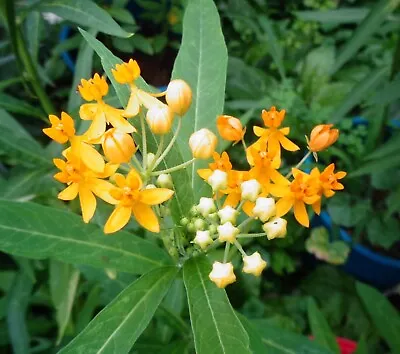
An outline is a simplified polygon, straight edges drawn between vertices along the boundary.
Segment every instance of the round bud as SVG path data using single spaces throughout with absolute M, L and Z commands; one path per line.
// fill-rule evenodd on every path
M 218 240 L 221 242 L 228 242 L 232 244 L 236 241 L 236 237 L 239 233 L 239 229 L 233 226 L 231 222 L 227 222 L 217 227 L 218 235 Z
M 194 226 L 196 230 L 203 230 L 205 228 L 206 224 L 204 220 L 200 218 L 196 218 L 194 221 Z
M 262 272 L 267 265 L 267 263 L 262 259 L 260 254 L 258 253 L 260 252 L 254 252 L 251 256 L 247 256 L 243 257 L 244 266 L 243 267 L 243 272 L 248 274 L 252 274 L 256 276 L 260 276 Z
M 281 218 L 275 218 L 270 221 L 264 224 L 262 228 L 266 233 L 269 240 L 276 238 L 283 238 L 286 236 L 287 230 L 287 222 L 285 219 Z
M 155 155 L 152 153 L 148 153 L 146 157 L 146 160 L 147 166 L 152 166 L 153 162 L 154 164 L 155 159 Z
M 164 188 L 173 189 L 173 183 L 172 178 L 170 174 L 160 174 L 157 179 L 156 182 L 157 186 Z
M 192 92 L 190 86 L 184 81 L 179 79 L 177 80 L 172 80 L 168 85 L 165 98 L 168 105 L 174 113 L 179 114 L 177 115 L 183 116 L 188 110 L 191 104 L 192 98 Z
M 217 226 L 216 226 L 212 224 L 210 224 L 208 229 L 210 233 L 210 234 L 214 234 L 217 233 Z
M 215 261 L 217 262 L 214 262 L 212 270 L 209 275 L 210 280 L 214 282 L 219 288 L 224 288 L 228 285 L 236 281 L 236 277 L 233 270 L 233 266 L 232 263 L 222 263 Z
M 187 230 L 190 232 L 195 232 L 197 231 L 193 222 L 189 222 L 187 226 Z
M 108 160 L 112 163 L 124 163 L 129 162 L 132 156 L 136 152 L 136 148 L 132 135 L 118 131 L 116 128 L 112 128 L 105 132 L 103 139 L 102 146 L 104 154 Z
M 216 211 L 216 207 L 212 198 L 201 197 L 200 200 L 199 205 L 198 203 L 197 209 L 203 217 L 206 217 L 212 213 L 213 213 Z
M 210 232 L 208 231 L 202 231 L 198 230 L 196 233 L 196 235 L 192 242 L 198 245 L 202 250 L 206 249 L 208 245 L 210 245 L 213 241 L 210 235 Z
M 260 184 L 257 180 L 253 179 L 241 183 L 241 198 L 244 200 L 248 200 L 252 202 L 255 202 L 258 196 L 261 191 L 261 186 Z
M 150 184 L 146 185 L 145 189 L 147 190 L 150 189 L 156 189 L 157 187 L 153 184 Z
M 168 106 L 164 104 L 154 105 L 147 111 L 146 119 L 150 129 L 154 134 L 164 134 L 168 133 L 171 129 L 173 121 L 173 113 Z
M 205 159 L 212 157 L 216 147 L 217 143 L 217 139 L 216 135 L 207 129 L 204 128 L 197 131 L 192 134 L 189 140 L 189 145 L 191 149 L 194 158 Z
M 188 218 L 185 217 L 181 219 L 180 222 L 181 225 L 184 226 L 188 225 L 189 221 Z

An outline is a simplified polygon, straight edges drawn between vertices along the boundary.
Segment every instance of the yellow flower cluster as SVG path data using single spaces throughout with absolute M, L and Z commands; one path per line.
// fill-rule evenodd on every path
M 308 141 L 309 153 L 284 177 L 279 171 L 281 164 L 281 150 L 294 151 L 299 150 L 298 146 L 288 139 L 290 128 L 281 126 L 285 117 L 285 111 L 272 107 L 269 111 L 263 110 L 261 116 L 265 127 L 254 126 L 253 132 L 259 139 L 247 148 L 243 139 L 245 132 L 239 119 L 225 115 L 217 117 L 217 127 L 220 135 L 223 139 L 236 143 L 242 140 L 249 169 L 244 171 L 234 170 L 227 152 L 213 153 L 213 162 L 209 164 L 209 169 L 198 169 L 199 176 L 211 186 L 214 198 L 202 198 L 196 210 L 209 222 L 215 225 L 207 230 L 197 230 L 193 242 L 203 249 L 207 250 L 225 242 L 225 256 L 222 263 L 215 262 L 209 278 L 220 287 L 224 287 L 236 280 L 231 263 L 227 262 L 230 246 L 234 245 L 241 252 L 243 259 L 243 272 L 259 276 L 267 264 L 258 252 L 248 256 L 239 243 L 241 238 L 265 236 L 269 239 L 285 237 L 287 221 L 281 218 L 293 209 L 296 220 L 305 227 L 310 226 L 306 205 L 311 205 L 315 213 L 320 214 L 322 197 L 332 197 L 336 191 L 344 188 L 339 180 L 346 176 L 345 172 L 334 172 L 335 167 L 333 163 L 321 172 L 315 167 L 309 174 L 298 169 L 310 155 L 325 149 L 336 141 L 339 133 L 329 125 L 320 125 L 314 128 Z M 244 233 L 245 225 L 254 220 L 261 220 L 263 232 L 250 234 Z M 242 210 L 248 219 L 239 224 L 235 223 Z
M 76 135 L 74 122 L 70 115 L 62 111 L 60 119 L 54 115 L 49 116 L 51 127 L 42 130 L 45 134 L 58 143 L 70 145 L 62 152 L 64 159 L 54 159 L 54 163 L 60 171 L 53 177 L 60 182 L 68 185 L 57 198 L 68 201 L 79 197 L 84 222 L 88 223 L 96 211 L 97 197 L 116 207 L 106 222 L 104 229 L 104 233 L 113 233 L 124 227 L 133 215 L 138 223 L 152 232 L 160 232 L 158 209 L 151 208 L 170 199 L 174 192 L 170 183 L 167 189 L 164 182 L 155 180 L 158 175 L 165 176 L 164 171 L 154 171 L 170 150 L 173 142 L 163 150 L 161 145 L 156 153 L 147 153 L 146 130 L 145 122 L 152 133 L 160 135 L 163 142 L 163 135 L 171 131 L 175 116 L 179 118 L 178 129 L 180 126 L 182 117 L 190 107 L 192 94 L 189 86 L 182 80 L 172 80 L 166 91 L 160 94 L 153 94 L 140 89 L 134 84 L 140 75 L 140 68 L 137 62 L 131 59 L 128 63 L 118 64 L 112 71 L 115 80 L 120 84 L 129 84 L 131 94 L 126 109 L 118 109 L 108 104 L 103 100 L 108 93 L 109 87 L 105 77 L 96 74 L 89 80 L 82 79 L 78 88 L 80 94 L 87 103 L 81 105 L 79 113 L 80 119 L 91 121 L 89 128 L 81 135 Z M 142 155 L 140 160 L 136 157 L 137 145 L 132 135 L 138 132 L 128 119 L 140 119 L 142 142 L 140 148 Z M 156 97 L 165 96 L 166 104 Z M 152 180 L 161 187 L 157 189 Z M 117 173 L 118 170 L 126 174 Z

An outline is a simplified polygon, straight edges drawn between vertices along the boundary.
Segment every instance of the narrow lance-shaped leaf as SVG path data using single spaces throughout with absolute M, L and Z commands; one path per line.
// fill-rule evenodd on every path
M 361 283 L 357 283 L 356 286 L 357 291 L 363 303 L 365 308 L 372 320 L 376 330 L 386 342 L 394 353 L 400 353 L 400 317 L 399 313 L 387 299 L 377 290 L 367 285 Z
M 160 303 L 168 290 L 178 271 L 178 267 L 162 267 L 153 270 L 144 275 L 124 290 L 92 320 L 89 324 L 73 341 L 60 351 L 60 354 L 80 353 L 91 354 L 121 354 L 128 353 L 139 336 L 147 326 Z
M 128 86 L 117 83 L 112 74 L 111 70 L 117 64 L 122 63 L 122 60 L 117 57 L 110 51 L 99 41 L 86 31 L 79 29 L 82 35 L 99 56 L 101 59 L 102 65 L 116 92 L 122 106 L 125 107 L 128 101 L 130 94 Z M 180 218 L 187 213 L 193 204 L 193 195 L 188 174 L 185 169 L 173 173 L 174 186 L 179 185 L 179 189 L 175 189 L 175 194 L 172 200 L 172 216 L 174 217 L 175 223 L 179 223 Z M 160 168 L 169 168 L 179 164 L 184 161 L 179 147 L 175 144 L 160 166 Z M 155 153 L 158 147 L 159 140 L 147 128 L 147 135 L 148 151 Z M 150 91 L 150 88 L 142 78 L 138 78 L 134 83 L 143 90 Z M 129 121 L 141 132 L 140 121 L 137 117 Z M 171 133 L 165 136 L 164 140 L 168 142 L 171 140 Z M 187 143 L 185 149 L 188 149 Z M 140 137 L 138 141 L 140 144 Z
M 183 24 L 183 39 L 174 67 L 172 75 L 173 79 L 183 79 L 189 84 L 193 91 L 193 98 L 191 107 L 184 117 L 182 130 L 178 141 L 185 160 L 192 159 L 191 151 L 188 147 L 189 138 L 193 132 L 205 127 L 216 132 L 216 116 L 223 113 L 227 64 L 227 50 L 222 32 L 217 8 L 212 0 L 193 0 L 188 3 L 185 13 Z M 202 195 L 202 188 L 203 184 L 196 172 L 198 168 L 205 165 L 206 161 L 196 161 L 189 170 L 189 175 L 191 179 L 191 185 L 196 197 Z
M 240 353 L 242 354 L 251 353 L 250 349 L 249 338 L 243 326 L 237 317 L 231 306 L 224 290 L 220 289 L 213 283 L 209 280 L 208 275 L 211 271 L 211 267 L 209 262 L 205 256 L 193 258 L 186 262 L 183 269 L 184 281 L 187 293 L 190 315 L 194 338 L 196 354 L 221 353 Z
M 86 264 L 101 268 L 108 267 L 117 270 L 140 274 L 171 261 L 168 255 L 155 245 L 129 233 L 121 231 L 111 236 L 106 236 L 98 226 L 91 224 L 84 224 L 80 217 L 69 212 L 32 203 L 20 203 L 12 201 L 0 200 L 0 250 L 15 255 L 24 256 L 30 258 L 53 258 L 69 263 Z
M 56 14 L 62 18 L 73 22 L 79 25 L 92 28 L 104 33 L 120 37 L 128 37 L 133 34 L 123 30 L 106 11 L 101 8 L 94 2 L 90 0 L 46 0 L 40 2 L 37 9 L 44 12 L 50 12 Z
M 311 329 L 316 341 L 317 342 L 334 353 L 340 354 L 340 350 L 335 338 L 335 336 L 332 332 L 327 322 L 322 313 L 319 309 L 313 298 L 308 298 L 308 316 L 310 324 Z

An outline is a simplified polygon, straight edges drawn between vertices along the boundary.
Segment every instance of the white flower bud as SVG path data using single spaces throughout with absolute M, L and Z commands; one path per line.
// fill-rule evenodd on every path
M 241 187 L 241 198 L 244 200 L 248 200 L 252 202 L 255 202 L 257 198 L 261 191 L 261 186 L 260 184 L 257 180 L 253 179 L 246 181 L 242 182 Z
M 208 231 L 198 231 L 197 230 L 196 235 L 192 242 L 196 244 L 202 249 L 204 250 L 209 245 L 213 242 L 212 237 L 211 239 L 210 232 Z
M 150 184 L 146 185 L 145 189 L 147 190 L 150 189 L 156 189 L 157 187 L 153 184 Z
M 203 217 L 206 217 L 210 214 L 215 212 L 216 210 L 215 203 L 214 205 L 214 200 L 211 198 L 201 197 L 200 200 L 199 205 L 198 203 L 197 209 Z
M 226 206 L 217 212 L 220 219 L 221 224 L 223 224 L 227 222 L 231 222 L 233 224 L 237 223 L 236 222 L 236 218 L 238 214 L 238 211 L 232 207 L 230 206 Z
M 227 222 L 222 225 L 217 226 L 218 236 L 219 234 L 218 240 L 221 242 L 229 242 L 233 244 L 235 242 L 236 238 L 236 237 L 239 233 L 239 229 L 233 226 L 231 222 Z
M 233 267 L 232 263 L 226 263 L 214 262 L 212 271 L 209 275 L 210 280 L 214 282 L 219 288 L 224 288 L 228 285 L 236 281 L 236 277 L 233 271 Z
M 219 170 L 215 170 L 208 179 L 207 181 L 210 185 L 212 188 L 214 192 L 227 188 L 228 178 L 228 176 L 226 172 Z
M 173 189 L 173 183 L 172 178 L 170 174 L 164 174 L 164 173 L 159 175 L 156 181 L 157 186 L 164 188 Z
M 269 240 L 276 238 L 284 238 L 286 234 L 287 230 L 287 222 L 285 219 L 281 218 L 275 218 L 270 221 L 266 223 L 263 225 L 263 229 L 266 233 Z
M 272 198 L 259 197 L 256 201 L 256 205 L 254 207 L 252 211 L 253 215 L 258 218 L 263 222 L 265 222 L 277 213 L 276 212 L 275 200 Z
M 243 257 L 244 266 L 243 267 L 243 272 L 245 273 L 252 274 L 256 276 L 260 276 L 262 272 L 267 265 L 267 263 L 262 259 L 260 254 L 258 253 L 260 252 L 254 252 L 251 256 L 247 256 Z
M 152 153 L 148 153 L 146 157 L 146 160 L 147 166 L 151 166 L 154 162 L 155 158 L 155 155 Z

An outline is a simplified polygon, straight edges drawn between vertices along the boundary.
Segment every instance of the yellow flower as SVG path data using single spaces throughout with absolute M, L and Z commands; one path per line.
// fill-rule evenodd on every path
M 116 81 L 121 84 L 126 84 L 131 83 L 137 79 L 140 75 L 141 71 L 139 66 L 136 60 L 130 59 L 128 63 L 117 64 L 115 69 L 111 69 L 113 75 Z
M 253 129 L 256 136 L 260 137 L 259 141 L 254 144 L 257 144 L 264 140 L 267 144 L 267 150 L 274 154 L 280 155 L 280 146 L 282 146 L 285 150 L 290 151 L 294 151 L 299 150 L 299 147 L 288 139 L 286 136 L 291 132 L 289 127 L 278 129 L 280 126 L 285 116 L 285 110 L 279 111 L 278 112 L 274 106 L 269 111 L 263 110 L 262 113 L 262 118 L 267 129 L 255 126 Z
M 84 120 L 93 120 L 85 135 L 89 141 L 99 139 L 104 133 L 106 129 L 106 124 L 108 123 L 122 132 L 131 133 L 136 131 L 134 127 L 129 123 L 126 120 L 123 116 L 124 110 L 118 109 L 106 104 L 103 100 L 103 98 L 108 92 L 108 85 L 104 77 L 100 78 L 99 74 L 95 74 L 93 78 L 89 80 L 82 79 L 78 89 L 82 97 L 87 101 L 96 101 L 96 103 L 90 103 L 81 105 L 79 113 L 81 118 Z
M 316 125 L 311 132 L 310 139 L 308 144 L 310 151 L 314 152 L 318 152 L 324 150 L 336 142 L 339 136 L 339 129 L 331 129 L 333 126 L 333 124 L 323 124 L 321 125 Z
M 236 281 L 236 277 L 233 271 L 233 267 L 232 263 L 221 263 L 217 261 L 213 263 L 213 267 L 211 272 L 209 275 L 210 280 L 214 282 L 219 288 L 224 288 L 228 285 L 235 282 Z
M 249 274 L 255 275 L 256 276 L 260 276 L 263 270 L 266 268 L 267 264 L 261 257 L 261 256 L 258 252 L 254 252 L 251 256 L 247 256 L 243 257 L 244 266 L 243 267 L 243 272 Z
M 173 112 L 181 116 L 182 116 L 187 112 L 190 107 L 192 99 L 192 92 L 190 87 L 184 80 L 179 79 L 175 80 L 172 80 L 169 84 L 166 91 L 166 102 Z
M 220 135 L 223 139 L 228 141 L 232 141 L 236 143 L 243 139 L 246 129 L 242 125 L 239 119 L 231 116 L 225 115 L 221 115 L 217 117 L 217 128 Z
M 270 193 L 276 197 L 281 197 L 276 204 L 276 216 L 280 217 L 286 214 L 293 207 L 296 220 L 302 225 L 309 228 L 309 219 L 305 204 L 311 205 L 317 202 L 321 197 L 319 194 L 320 184 L 318 179 L 294 168 L 292 170 L 294 178 L 292 182 L 287 181 L 286 184 L 277 185 L 271 186 L 271 190 Z
M 112 233 L 117 231 L 124 227 L 129 221 L 132 214 L 140 225 L 152 232 L 159 232 L 160 230 L 158 218 L 151 206 L 160 204 L 171 198 L 174 192 L 168 189 L 162 188 L 143 189 L 143 183 L 137 171 L 132 169 L 125 178 L 122 174 L 115 174 L 114 179 L 117 185 L 110 192 L 111 196 L 117 200 L 117 205 L 105 224 L 104 233 Z
M 102 140 L 102 146 L 104 154 L 110 162 L 115 163 L 128 163 L 137 149 L 137 148 L 133 139 L 131 135 L 129 134 L 118 131 L 116 128 L 111 128 L 104 133 Z
M 213 154 L 215 150 L 217 143 L 217 138 L 214 133 L 207 129 L 203 128 L 195 132 L 190 136 L 189 143 L 190 148 L 192 152 L 194 158 L 205 159 L 210 158 Z
M 107 202 L 111 204 L 115 204 L 116 200 L 110 196 L 109 192 L 114 186 L 109 182 L 102 179 L 102 178 L 106 178 L 115 173 L 115 172 L 119 165 L 108 164 L 106 165 L 103 173 L 97 173 L 92 170 L 87 168 L 78 157 L 69 150 L 64 153 L 67 160 L 55 159 L 53 161 L 57 168 L 62 170 L 53 177 L 60 182 L 68 184 L 68 187 L 58 194 L 58 198 L 62 200 L 72 200 L 79 196 L 83 219 L 85 223 L 88 223 L 93 216 L 96 208 L 96 200 L 95 195 Z
M 61 114 L 61 119 L 54 115 L 49 115 L 49 119 L 52 126 L 48 128 L 43 129 L 43 132 L 53 140 L 61 144 L 66 143 L 69 139 L 75 135 L 74 121 L 67 113 L 63 112 Z

